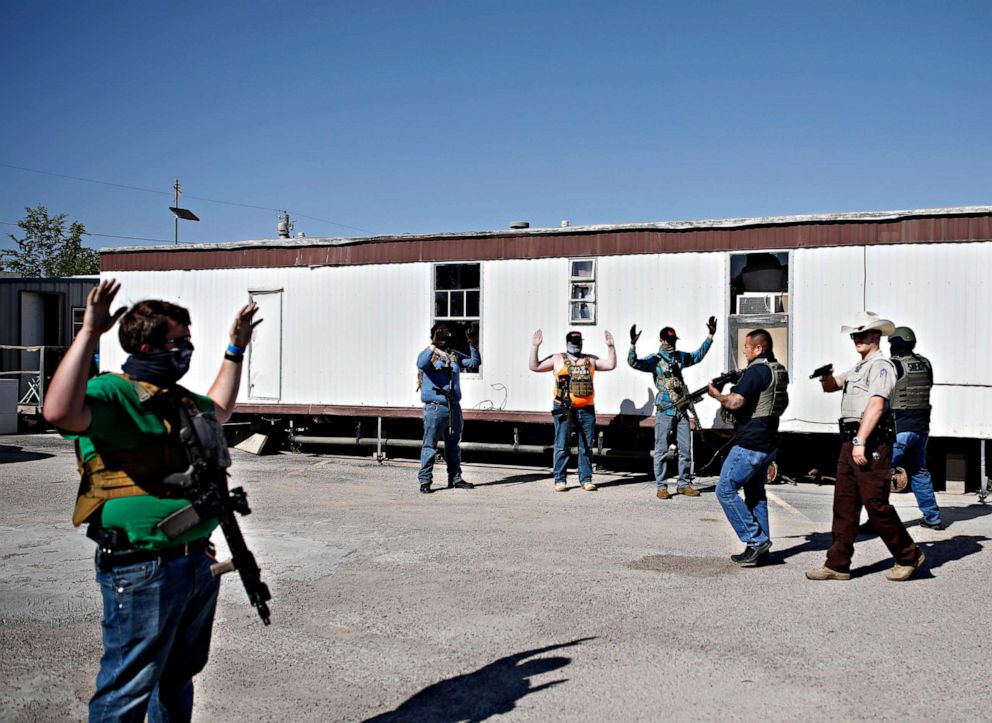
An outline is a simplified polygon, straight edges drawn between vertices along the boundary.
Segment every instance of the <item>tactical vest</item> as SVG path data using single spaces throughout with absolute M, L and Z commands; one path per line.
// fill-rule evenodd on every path
M 594 401 L 594 388 L 593 383 L 594 369 L 592 361 L 589 357 L 582 357 L 576 360 L 571 359 L 567 354 L 562 353 L 563 366 L 557 373 L 557 377 L 568 376 L 568 387 L 571 403 L 575 407 L 591 406 Z M 561 403 L 561 385 L 556 385 L 555 399 Z
M 143 408 L 153 409 L 169 434 L 154 438 L 153 444 L 132 450 L 103 451 L 83 462 L 78 440 L 75 445 L 77 465 L 81 478 L 72 520 L 74 526 L 78 526 L 90 518 L 107 500 L 140 495 L 153 495 L 157 497 L 180 497 L 178 490 L 164 486 L 163 480 L 167 475 L 186 470 L 190 459 L 173 432 L 173 423 L 160 412 L 162 405 L 155 403 L 166 390 L 123 374 L 116 374 L 131 383 Z M 174 388 L 181 393 L 180 400 L 195 418 L 202 415 L 190 391 L 178 386 Z
M 656 384 L 659 392 L 667 392 L 669 401 L 666 407 L 679 404 L 689 393 L 681 374 L 681 370 L 677 362 L 673 364 L 668 362 L 659 354 L 658 360 L 655 371 Z M 660 402 L 655 406 L 661 410 Z
M 916 353 L 903 356 L 893 356 L 891 360 L 900 362 L 903 369 L 903 375 L 896 381 L 889 407 L 894 410 L 911 409 L 930 409 L 930 391 L 933 384 L 932 367 L 930 361 Z
M 768 387 L 761 392 L 752 418 L 775 417 L 780 417 L 788 405 L 789 401 L 787 389 L 789 382 L 789 376 L 786 368 L 777 362 L 771 362 L 766 359 L 761 358 L 753 360 L 755 364 L 763 364 L 768 367 L 771 373 L 772 380 Z

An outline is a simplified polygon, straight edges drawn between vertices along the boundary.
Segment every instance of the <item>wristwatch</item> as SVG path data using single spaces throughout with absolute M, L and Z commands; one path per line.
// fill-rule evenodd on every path
M 865 446 L 865 441 L 856 437 L 852 439 L 852 446 Z

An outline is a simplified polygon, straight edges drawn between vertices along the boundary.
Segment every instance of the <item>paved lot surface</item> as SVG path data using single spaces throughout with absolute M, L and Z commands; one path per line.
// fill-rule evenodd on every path
M 773 565 L 739 570 L 727 557 L 740 549 L 710 488 L 700 497 L 658 501 L 646 476 L 599 474 L 600 491 L 553 493 L 546 469 L 467 465 L 465 476 L 479 488 L 419 495 L 413 462 L 299 455 L 255 457 L 235 451 L 234 482 L 247 487 L 254 512 L 241 523 L 273 593 L 271 627 L 261 625 L 234 575 L 224 578 L 209 667 L 197 680 L 196 721 L 429 721 L 847 720 L 988 720 L 992 640 L 989 623 L 992 510 L 967 497 L 937 495 L 951 525 L 944 532 L 921 529 L 911 495 L 897 495 L 894 502 L 929 559 L 920 578 L 899 585 L 883 578 L 892 561 L 877 537 L 858 541 L 853 578 L 850 582 L 808 582 L 802 571 L 820 564 L 829 541 L 831 487 L 775 486 L 772 490 Z M 93 544 L 68 522 L 76 485 L 70 448 L 54 435 L 0 437 L 0 558 L 0 718 L 7 721 L 83 720 L 100 653 L 100 602 L 92 571 Z

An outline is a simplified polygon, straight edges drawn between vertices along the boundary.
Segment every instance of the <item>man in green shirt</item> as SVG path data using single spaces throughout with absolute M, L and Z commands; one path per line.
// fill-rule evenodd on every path
M 191 720 L 194 676 L 206 665 L 219 584 L 210 571 L 213 550 L 208 538 L 217 520 L 206 519 L 171 540 L 155 525 L 189 503 L 171 494 L 164 482 L 166 475 L 184 470 L 189 462 L 175 435 L 176 428 L 154 400 L 167 393 L 195 413 L 213 414 L 219 424 L 231 417 L 238 393 L 244 352 L 251 339 L 256 304 L 247 304 L 236 315 L 220 371 L 206 396 L 194 394 L 176 384 L 188 369 L 193 351 L 188 310 L 166 301 L 148 300 L 113 314 L 109 311 L 121 284 L 105 279 L 88 294 L 82 327 L 52 379 L 45 401 L 44 417 L 75 443 L 82 479 L 73 517 L 74 524 L 89 523 L 88 535 L 98 542 L 96 574 L 104 602 L 103 636 L 104 652 L 89 712 L 91 720 L 145 720 Z M 122 348 L 130 354 L 123 367 L 125 375 L 103 374 L 87 382 L 89 363 L 101 337 L 123 315 L 118 333 Z M 226 449 L 213 451 L 226 456 Z

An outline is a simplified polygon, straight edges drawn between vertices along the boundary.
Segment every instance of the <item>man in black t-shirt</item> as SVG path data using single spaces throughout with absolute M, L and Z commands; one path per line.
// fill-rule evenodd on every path
M 742 553 L 730 556 L 738 564 L 760 564 L 766 561 L 771 544 L 765 485 L 768 468 L 777 455 L 779 418 L 788 404 L 788 372 L 775 360 L 771 336 L 765 329 L 757 329 L 746 336 L 743 352 L 749 364 L 739 382 L 725 395 L 710 384 L 708 394 L 719 401 L 735 424 L 735 442 L 722 467 L 716 494 L 732 527 L 746 547 Z M 742 488 L 744 492 L 743 501 L 737 491 Z

